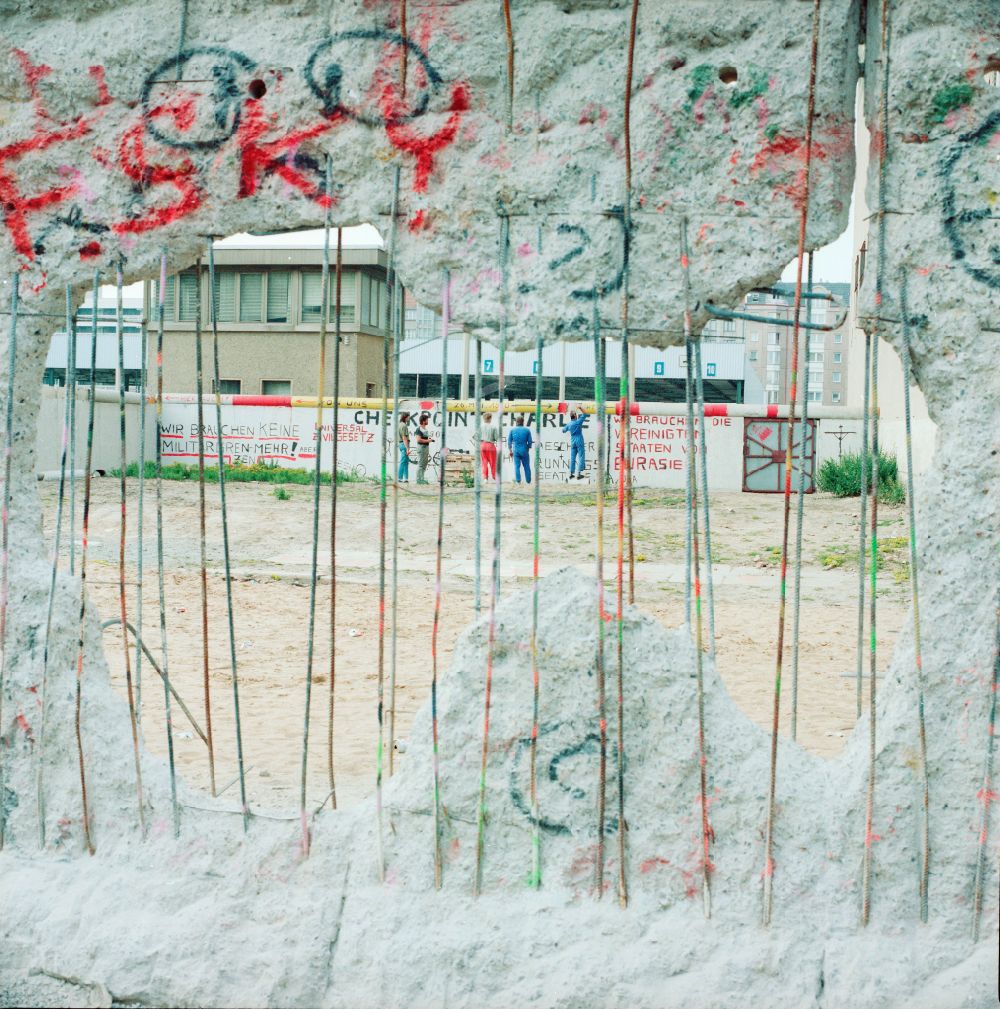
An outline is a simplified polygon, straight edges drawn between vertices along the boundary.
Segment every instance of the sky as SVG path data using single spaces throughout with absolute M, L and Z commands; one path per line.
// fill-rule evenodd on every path
M 852 199 L 847 229 L 833 242 L 826 246 L 816 250 L 814 257 L 814 282 L 850 283 L 852 279 L 853 265 L 852 239 L 854 224 L 854 205 Z M 794 258 L 786 267 L 782 274 L 781 281 L 795 282 L 796 264 Z

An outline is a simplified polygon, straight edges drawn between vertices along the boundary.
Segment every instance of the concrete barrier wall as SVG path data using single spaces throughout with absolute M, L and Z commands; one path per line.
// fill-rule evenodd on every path
M 36 470 L 39 474 L 59 471 L 65 406 L 65 389 L 45 385 L 42 390 L 41 405 L 36 436 Z M 121 458 L 120 443 L 120 413 L 117 401 L 104 401 L 100 399 L 95 404 L 95 411 L 92 468 L 108 470 L 119 467 Z M 78 388 L 76 406 L 76 469 L 85 469 L 88 417 L 88 390 Z M 133 401 L 138 398 L 131 394 L 126 405 L 126 457 L 129 462 L 137 462 L 139 457 L 140 435 L 140 403 Z M 155 451 L 155 409 L 147 404 L 146 429 L 146 458 L 153 459 Z
M 223 440 L 227 462 L 247 465 L 260 462 L 281 467 L 311 469 L 315 464 L 314 407 L 242 406 L 223 405 Z M 686 417 L 642 415 L 631 420 L 634 485 L 684 489 L 686 477 L 685 462 L 690 442 Z M 378 410 L 341 407 L 337 419 L 339 467 L 373 478 L 379 471 L 380 443 Z M 706 419 L 710 487 L 718 491 L 738 491 L 742 489 L 745 417 L 710 417 Z M 192 403 L 164 403 L 163 462 L 195 463 L 197 459 L 197 406 Z M 36 445 L 38 473 L 55 472 L 59 468 L 65 399 L 63 389 L 44 387 Z M 101 389 L 95 408 L 93 468 L 109 470 L 120 466 L 119 409 L 115 394 Z M 542 425 L 541 476 L 546 481 L 567 481 L 569 462 L 569 439 L 563 432 L 563 416 L 545 412 Z M 859 450 L 862 421 L 858 418 L 816 420 L 817 467 L 824 459 Z M 934 452 L 937 430 L 931 420 L 914 421 L 913 448 L 916 475 L 928 469 Z M 448 444 L 451 451 L 473 452 L 474 416 L 462 413 L 448 414 Z M 136 395 L 130 393 L 126 407 L 126 454 L 129 462 L 139 461 L 140 408 Z M 879 441 L 884 451 L 895 452 L 902 472 L 905 468 L 905 441 L 902 421 L 881 421 Z M 78 390 L 76 431 L 77 469 L 85 468 L 88 391 Z M 321 445 L 323 471 L 329 471 L 332 464 L 333 410 L 324 409 Z M 585 428 L 588 477 L 593 478 L 597 454 L 596 427 L 591 416 Z M 214 406 L 207 404 L 205 452 L 210 463 L 217 458 Z M 619 442 L 618 418 L 609 418 L 609 475 L 615 480 Z M 146 459 L 155 458 L 155 408 L 146 405 Z M 441 417 L 438 411 L 432 415 L 432 457 L 441 451 Z M 525 415 L 526 423 L 534 428 L 534 415 Z M 514 479 L 511 465 L 504 468 L 508 479 Z M 512 414 L 505 419 L 505 432 L 509 430 Z M 411 438 L 411 454 L 416 458 L 415 441 Z
M 263 463 L 282 467 L 313 468 L 316 459 L 315 408 L 290 406 L 223 406 L 222 444 L 226 462 L 246 464 Z M 685 416 L 642 416 L 632 418 L 632 461 L 635 485 L 683 490 L 686 478 L 685 462 L 691 441 Z M 380 414 L 378 409 L 341 407 L 337 415 L 338 466 L 363 476 L 376 477 L 380 464 Z M 740 491 L 743 475 L 744 417 L 708 417 L 706 423 L 710 487 L 718 491 Z M 164 406 L 163 461 L 190 463 L 197 461 L 197 406 L 192 403 L 167 402 Z M 541 477 L 547 481 L 567 481 L 569 462 L 569 439 L 563 432 L 563 415 L 545 412 L 541 430 Z M 446 419 L 449 451 L 473 452 L 474 415 L 450 412 Z M 835 428 L 845 424 L 858 432 L 844 443 L 844 451 L 856 450 L 860 437 L 860 421 L 837 420 L 817 421 L 819 460 L 837 454 L 837 438 L 825 434 L 824 427 Z M 325 409 L 319 445 L 324 472 L 332 467 L 333 409 Z M 585 429 L 587 476 L 593 478 L 597 455 L 596 424 L 590 416 Z M 613 480 L 616 474 L 620 423 L 612 416 L 609 420 L 609 473 Z M 206 455 L 213 463 L 218 454 L 213 406 L 206 411 Z M 435 411 L 430 421 L 433 457 L 441 448 L 441 414 Z M 503 469 L 508 479 L 514 478 L 511 465 Z M 411 455 L 416 458 L 416 446 L 411 434 Z M 511 416 L 504 421 L 505 432 L 510 429 Z M 525 415 L 533 430 L 534 415 Z M 410 479 L 416 479 L 412 465 Z

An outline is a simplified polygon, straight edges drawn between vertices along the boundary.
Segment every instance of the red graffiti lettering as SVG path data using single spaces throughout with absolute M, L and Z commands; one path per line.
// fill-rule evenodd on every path
M 296 150 L 301 144 L 333 129 L 340 120 L 336 116 L 306 128 L 288 133 L 275 140 L 265 141 L 261 139 L 269 129 L 259 100 L 251 98 L 245 101 L 242 120 L 236 136 L 241 152 L 241 165 L 238 195 L 240 199 L 255 195 L 263 174 L 274 173 L 324 208 L 337 202 L 317 184 L 294 165 L 293 158 Z
M 51 118 L 40 95 L 39 82 L 51 72 L 51 68 L 43 64 L 34 64 L 24 51 L 14 49 L 14 54 L 21 66 L 39 121 L 48 120 L 52 125 L 38 124 L 31 135 L 0 148 L 0 210 L 17 254 L 31 262 L 35 257 L 28 222 L 28 217 L 71 198 L 77 191 L 80 183 L 76 180 L 66 184 L 52 187 L 34 195 L 22 194 L 17 178 L 10 165 L 29 154 L 43 151 L 55 145 L 76 140 L 87 134 L 99 115 L 92 118 L 81 116 L 69 123 L 56 123 Z M 98 106 L 102 107 L 110 101 L 104 79 L 102 67 L 90 67 L 90 74 L 98 85 Z
M 381 110 L 386 122 L 386 133 L 390 141 L 396 149 L 414 156 L 416 160 L 414 184 L 414 192 L 425 192 L 434 163 L 434 156 L 451 144 L 454 140 L 461 122 L 462 115 L 470 109 L 470 98 L 468 86 L 463 82 L 457 82 L 453 88 L 446 122 L 438 132 L 429 136 L 422 136 L 410 126 L 399 122 L 399 105 L 390 86 L 383 88 L 380 104 Z
M 144 140 L 145 124 L 141 122 L 126 131 L 119 145 L 118 162 L 126 176 L 144 189 L 162 185 L 172 186 L 179 194 L 178 199 L 166 206 L 152 208 L 139 216 L 129 220 L 115 223 L 111 229 L 118 234 L 139 234 L 164 226 L 192 213 L 201 205 L 203 196 L 197 182 L 196 169 L 189 159 L 184 158 L 176 165 L 148 164 Z M 171 114 L 185 116 L 184 110 L 174 110 Z

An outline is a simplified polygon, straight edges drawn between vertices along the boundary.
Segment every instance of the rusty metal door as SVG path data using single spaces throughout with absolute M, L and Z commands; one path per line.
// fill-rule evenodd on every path
M 746 418 L 744 430 L 743 477 L 743 490 L 747 492 L 768 493 L 781 493 L 784 489 L 786 451 L 790 423 L 788 419 L 756 418 Z M 808 493 L 814 492 L 815 462 L 815 421 L 811 419 L 807 423 L 805 451 L 803 455 L 806 477 L 806 489 Z M 792 438 L 792 490 L 797 490 L 799 477 L 799 440 L 800 420 L 795 420 Z

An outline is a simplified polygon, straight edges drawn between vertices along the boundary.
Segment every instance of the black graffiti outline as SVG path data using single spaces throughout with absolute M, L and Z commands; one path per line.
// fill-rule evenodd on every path
M 336 194 L 343 190 L 344 183 L 332 181 L 331 192 L 327 192 L 326 185 L 326 172 L 325 165 L 317 158 L 308 153 L 296 149 L 288 152 L 281 156 L 272 160 L 263 170 L 270 176 L 277 165 L 284 165 L 303 175 L 309 175 L 315 180 L 316 192 L 317 197 L 325 196 L 337 200 Z
M 513 806 L 533 825 L 537 824 L 541 830 L 554 835 L 570 835 L 572 830 L 565 824 L 548 819 L 543 812 L 536 821 L 517 781 L 523 755 L 531 748 L 531 737 L 523 737 L 517 740 L 517 746 L 509 774 L 509 793 Z M 596 732 L 588 732 L 581 740 L 565 747 L 549 760 L 547 778 L 556 784 L 573 799 L 580 800 L 586 798 L 586 792 L 579 788 L 570 788 L 559 776 L 559 765 L 565 760 L 586 752 L 599 753 L 600 737 Z M 561 728 L 564 722 L 543 723 L 539 728 L 539 739 Z M 612 815 L 605 818 L 605 835 L 612 834 L 617 830 L 618 818 Z M 616 750 L 610 749 L 613 763 L 617 762 Z
M 624 207 L 616 205 L 605 212 L 605 216 L 617 221 L 622 231 L 622 263 L 612 279 L 589 288 L 574 288 L 569 293 L 572 299 L 580 301 L 590 301 L 599 300 L 622 287 L 628 263 L 628 253 L 630 242 L 629 227 L 625 219 Z M 548 262 L 548 269 L 553 272 L 582 255 L 591 242 L 589 234 L 581 225 L 560 223 L 555 233 L 565 235 L 570 234 L 579 236 L 581 243 L 562 255 Z
M 394 32 L 378 29 L 354 29 L 330 36 L 318 43 L 310 55 L 303 70 L 303 74 L 310 89 L 323 104 L 323 115 L 328 118 L 341 115 L 367 126 L 377 128 L 405 123 L 420 117 L 427 111 L 432 94 L 438 94 L 444 82 L 442 76 L 431 63 L 425 51 L 410 39 Z M 382 114 L 377 116 L 351 109 L 342 103 L 340 94 L 343 72 L 339 63 L 332 63 L 325 67 L 322 84 L 316 78 L 317 62 L 324 52 L 332 50 L 334 44 L 342 41 L 380 42 L 404 46 L 416 59 L 424 71 L 428 83 L 419 100 L 410 112 L 394 116 L 390 123 Z
M 956 143 L 943 157 L 939 173 L 943 179 L 944 189 L 942 205 L 943 227 L 952 249 L 953 257 L 965 272 L 980 282 L 994 289 L 1000 289 L 1000 270 L 994 273 L 972 265 L 968 262 L 966 248 L 956 225 L 992 218 L 990 210 L 972 210 L 955 213 L 956 196 L 953 178 L 953 170 L 960 157 L 968 152 L 970 143 L 983 143 L 987 135 L 1000 129 L 1000 109 L 992 113 L 976 130 L 959 136 Z M 992 246 L 990 251 L 996 250 L 998 246 Z
M 242 97 L 236 84 L 235 67 L 247 73 L 253 73 L 258 64 L 241 52 L 217 46 L 188 47 L 163 61 L 146 77 L 141 91 L 140 104 L 146 131 L 155 139 L 167 147 L 184 150 L 208 151 L 217 149 L 235 135 L 240 123 L 242 112 Z M 156 126 L 150 114 L 149 102 L 154 84 L 164 81 L 173 70 L 180 79 L 182 70 L 190 60 L 200 56 L 217 56 L 229 61 L 229 65 L 218 65 L 211 67 L 215 85 L 213 118 L 219 130 L 218 136 L 200 140 L 187 140 L 167 135 Z M 233 121 L 228 122 L 230 114 Z
M 33 246 L 34 251 L 38 256 L 45 253 L 44 241 L 59 228 L 65 226 L 77 231 L 98 235 L 107 234 L 110 230 L 109 225 L 85 221 L 82 215 L 82 209 L 78 204 L 73 204 L 65 215 L 55 215 L 40 233 L 36 239 Z

